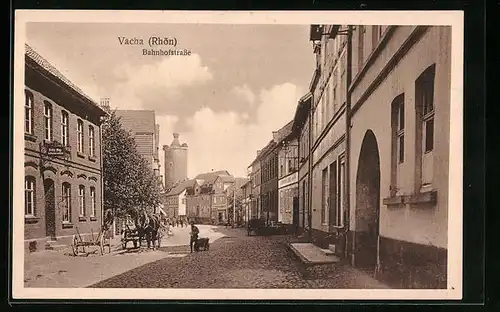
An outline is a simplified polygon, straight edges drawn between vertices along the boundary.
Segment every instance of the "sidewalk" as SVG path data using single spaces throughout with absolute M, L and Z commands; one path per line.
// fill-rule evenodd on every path
M 51 251 L 47 250 L 25 254 L 24 268 L 24 277 L 25 287 L 51 287 L 55 288 L 78 287 L 87 287 L 105 279 L 109 278 L 146 264 L 166 258 L 187 256 L 187 254 L 173 254 L 163 251 L 144 250 L 139 252 L 122 252 L 120 236 L 111 240 L 111 253 L 102 255 L 96 254 L 91 254 L 87 257 L 83 256 L 74 257 L 70 247 L 60 251 Z M 189 245 L 189 237 L 190 227 L 181 228 L 177 227 L 173 229 L 173 236 L 162 238 L 161 247 Z M 209 237 L 211 243 L 225 235 L 215 230 L 216 226 L 199 225 L 200 237 Z

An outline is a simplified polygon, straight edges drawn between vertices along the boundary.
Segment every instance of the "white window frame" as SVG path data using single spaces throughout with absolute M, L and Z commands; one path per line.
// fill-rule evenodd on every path
M 49 142 L 53 140 L 53 124 L 52 126 L 53 120 L 53 111 L 52 104 L 46 101 L 44 103 L 44 136 L 45 140 Z
M 95 217 L 96 215 L 96 210 L 97 206 L 96 201 L 96 192 L 95 187 L 90 187 L 90 194 L 91 212 L 91 217 Z
M 62 221 L 64 223 L 71 223 L 72 218 L 71 214 L 72 210 L 71 203 L 71 185 L 66 182 L 62 184 L 62 198 L 63 202 Z
M 68 146 L 69 144 L 69 113 L 65 111 L 62 111 L 61 114 L 61 144 L 64 146 Z
M 32 217 L 36 216 L 35 215 L 35 205 L 36 183 L 36 179 L 31 176 L 26 176 L 25 179 L 25 216 Z
M 84 133 L 83 134 L 84 125 L 83 121 L 80 119 L 78 119 L 77 122 L 77 150 L 79 153 L 83 153 L 83 149 Z
M 34 122 L 33 116 L 34 108 L 34 101 L 33 94 L 25 89 L 25 133 L 29 134 L 33 134 Z
M 91 125 L 89 125 L 89 155 L 93 157 L 94 155 L 95 157 L 95 130 L 93 126 Z

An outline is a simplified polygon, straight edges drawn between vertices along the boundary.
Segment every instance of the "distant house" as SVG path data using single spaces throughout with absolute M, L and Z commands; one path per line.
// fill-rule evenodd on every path
M 187 199 L 187 214 L 189 218 L 194 218 L 200 222 L 205 223 L 222 222 L 227 219 L 226 212 L 227 203 L 224 190 L 234 183 L 234 177 L 226 170 L 218 170 L 199 174 L 192 180 L 196 181 L 188 188 L 186 197 Z
M 195 184 L 197 182 L 194 180 L 188 180 L 177 184 L 165 195 L 164 206 L 165 207 L 167 216 L 175 218 L 182 217 L 187 215 L 187 202 L 186 197 L 187 189 Z

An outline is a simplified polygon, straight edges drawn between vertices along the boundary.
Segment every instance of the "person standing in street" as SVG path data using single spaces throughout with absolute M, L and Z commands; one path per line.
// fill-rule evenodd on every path
M 191 253 L 193 252 L 193 248 L 198 238 L 199 233 L 199 229 L 195 226 L 193 221 L 191 221 L 191 225 L 190 240 L 190 247 Z

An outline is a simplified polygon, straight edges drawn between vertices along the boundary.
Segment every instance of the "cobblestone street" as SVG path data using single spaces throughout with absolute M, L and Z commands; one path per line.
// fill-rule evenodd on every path
M 339 266 L 333 273 L 324 276 L 320 279 L 313 279 L 305 278 L 301 273 L 301 265 L 287 249 L 286 244 L 290 238 L 286 236 L 273 236 L 269 237 L 255 236 L 248 237 L 243 229 L 227 229 L 220 226 L 219 231 L 226 235 L 212 244 L 209 251 L 204 251 L 190 254 L 188 246 L 176 246 L 161 248 L 171 253 L 188 254 L 184 257 L 163 259 L 150 263 L 100 282 L 90 287 L 117 288 L 261 288 L 387 288 L 370 277 L 346 265 Z

